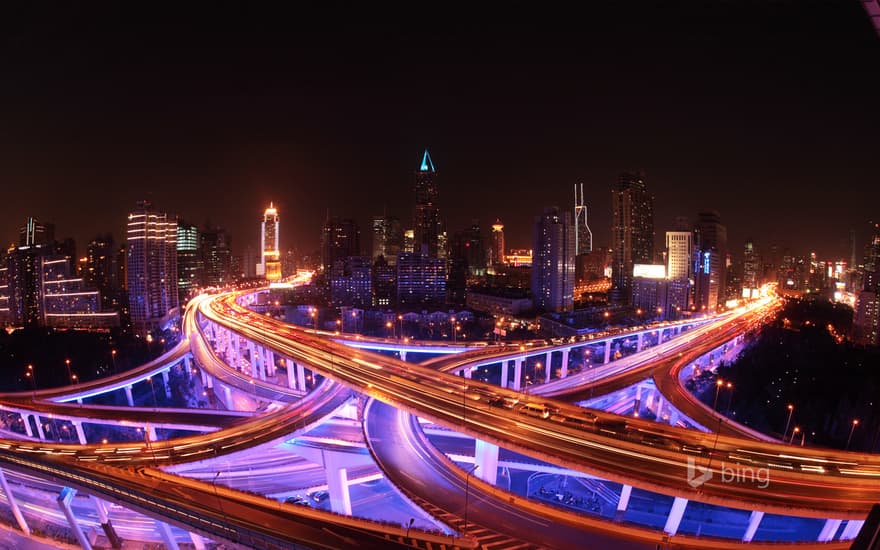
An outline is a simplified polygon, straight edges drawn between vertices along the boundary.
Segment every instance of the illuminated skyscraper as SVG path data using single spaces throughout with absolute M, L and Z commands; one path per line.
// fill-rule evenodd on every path
M 426 148 L 420 167 L 415 174 L 414 247 L 414 253 L 425 252 L 430 257 L 438 257 L 440 250 L 440 239 L 442 231 L 438 205 L 437 206 L 438 191 L 435 181 L 436 172 L 430 156 Z
M 578 194 L 578 184 L 575 185 L 575 204 L 574 211 L 576 231 L 575 234 L 575 251 L 576 255 L 587 254 L 592 252 L 592 233 L 588 225 L 587 212 L 583 187 L 583 183 L 580 183 L 580 194 Z
M 630 297 L 634 263 L 649 264 L 654 262 L 653 245 L 654 234 L 653 213 L 653 198 L 648 192 L 643 174 L 622 173 L 612 191 L 613 220 L 612 225 L 612 299 L 621 303 Z
M 694 297 L 694 306 L 697 311 L 712 312 L 724 305 L 726 284 L 727 233 L 726 228 L 721 222 L 720 213 L 713 211 L 699 213 L 698 220 L 694 227 L 694 276 L 695 280 Z
M 276 281 L 281 279 L 282 275 L 281 271 L 279 238 L 280 228 L 278 213 L 273 203 L 270 202 L 270 207 L 265 210 L 261 230 L 261 261 L 257 268 L 257 276 L 264 277 L 270 281 Z
M 505 250 L 504 231 L 504 226 L 498 218 L 495 222 L 491 227 L 489 257 L 489 265 L 501 264 L 504 263 Z
M 232 264 L 231 239 L 227 232 L 219 227 L 211 227 L 207 226 L 199 233 L 199 244 L 202 284 L 209 286 L 222 286 L 230 283 L 235 276 Z M 275 269 L 270 261 L 270 273 Z
M 404 238 L 403 231 L 400 220 L 395 217 L 382 215 L 380 216 L 374 216 L 372 220 L 372 260 L 374 261 L 380 256 L 384 256 L 389 265 L 396 265 L 397 256 L 402 251 Z
M 177 236 L 177 221 L 165 213 L 156 211 L 149 201 L 139 201 L 135 210 L 128 215 L 126 269 L 130 313 L 134 331 L 143 336 L 150 332 L 164 328 L 178 315 L 177 254 L 176 246 Z
M 195 225 L 189 224 L 179 219 L 177 229 L 177 244 L 178 291 L 180 303 L 185 302 L 194 288 L 200 283 L 200 257 L 198 248 L 199 240 L 199 234 Z
M 690 231 L 666 231 L 666 275 L 669 280 L 687 280 L 693 277 L 692 267 L 693 261 L 693 233 Z
M 545 210 L 543 215 L 536 217 L 533 230 L 532 290 L 535 307 L 549 311 L 572 311 L 574 301 L 575 257 L 575 229 L 572 223 L 571 212 L 552 207 Z

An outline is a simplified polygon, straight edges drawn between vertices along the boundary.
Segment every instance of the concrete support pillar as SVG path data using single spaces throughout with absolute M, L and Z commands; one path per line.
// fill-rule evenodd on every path
M 80 445 L 86 445 L 87 441 L 81 421 L 73 421 L 74 428 L 75 428 L 78 439 Z
M 654 401 L 656 392 L 652 391 L 649 391 L 648 394 L 647 399 L 643 408 L 645 410 L 649 410 L 652 408 Z
M 402 350 L 402 351 L 399 352 L 400 358 L 402 361 L 406 361 L 407 353 L 407 352 Z
M 225 399 L 226 406 L 231 409 L 234 409 L 231 390 L 228 385 L 224 385 L 223 387 Z
M 752 511 L 749 520 L 747 528 L 742 538 L 742 542 L 751 542 L 758 528 L 760 523 L 764 516 L 764 512 L 760 511 Z
M 8 483 L 5 477 L 5 472 L 0 468 L 0 487 L 3 491 L 9 504 L 14 517 L 20 528 L 25 534 L 30 535 L 31 532 L 22 513 L 21 512 L 16 499 L 9 488 Z
M 562 351 L 562 356 L 561 371 L 560 378 L 566 378 L 568 375 L 568 367 L 570 350 L 571 349 L 567 348 Z
M 508 387 L 508 375 L 509 377 L 508 366 L 509 362 L 506 360 L 501 361 L 501 374 L 500 385 L 503 389 Z
M 193 366 L 191 356 L 188 354 L 184 356 L 183 360 L 183 364 L 187 374 L 187 376 L 191 375 Z
M 30 414 L 20 413 L 25 429 L 27 437 L 33 437 L 33 431 L 30 422 Z
M 168 524 L 162 521 L 156 520 L 156 527 L 165 544 L 166 550 L 179 550 L 179 547 Z
M 472 377 L 472 372 L 470 368 L 471 367 L 467 367 L 462 370 L 462 374 L 465 379 L 471 379 Z
M 663 530 L 668 534 L 673 536 L 676 534 L 679 527 L 689 500 L 679 497 L 675 497 L 673 504 Z
M 297 389 L 304 391 L 306 390 L 305 373 L 305 369 L 303 365 L 296 363 L 295 366 L 297 382 Z
M 836 533 L 838 529 L 842 522 L 842 520 L 838 519 L 827 519 L 824 525 L 817 538 L 818 542 L 828 542 L 833 540 Z
M 672 406 L 670 403 L 669 422 L 669 426 L 676 426 L 679 420 L 679 410 L 672 408 Z
M 552 351 L 548 351 L 546 354 L 545 368 L 544 377 L 544 382 L 545 384 L 549 382 L 551 377 L 552 355 Z
M 662 328 L 657 330 L 658 335 L 657 339 L 658 341 L 658 345 L 662 343 L 663 341 L 663 330 Z
M 655 397 L 656 408 L 655 406 L 656 416 L 657 420 L 662 420 L 663 413 L 663 409 L 665 405 L 665 401 L 662 395 L 659 391 L 655 390 L 656 398 Z
M 865 522 L 864 520 L 849 520 L 847 523 L 840 536 L 840 540 L 850 540 L 855 539 L 858 535 Z
M 38 437 L 41 441 L 46 439 L 41 420 L 39 416 L 40 415 L 34 415 L 36 427 L 37 427 L 37 431 Z
M 94 504 L 102 529 L 110 542 L 112 547 L 116 549 L 122 548 L 122 540 L 116 532 L 110 520 L 106 502 L 96 497 L 92 496 L 90 497 Z
M 617 511 L 622 512 L 626 511 L 630 498 L 632 490 L 632 486 L 628 485 L 623 485 L 620 498 L 617 507 Z
M 236 369 L 236 370 L 240 368 L 241 362 L 241 338 L 237 333 L 232 335 L 232 348 L 233 352 L 232 357 L 232 367 Z
M 273 351 L 266 347 L 266 362 L 267 366 L 266 373 L 266 377 L 274 377 L 276 368 L 275 365 L 275 355 Z
M 171 391 L 169 381 L 169 374 L 167 370 L 166 371 L 162 371 L 161 376 L 166 397 L 170 399 L 171 397 Z
M 514 364 L 514 384 L 513 389 L 520 392 L 522 383 L 522 368 L 525 361 L 525 357 L 515 359 Z
M 57 499 L 58 506 L 64 514 L 81 547 L 85 550 L 92 550 L 92 546 L 77 521 L 70 504 L 76 493 L 74 489 L 67 487 L 63 487 Z
M 347 469 L 339 464 L 341 461 L 335 458 L 332 453 L 325 453 L 325 471 L 330 499 L 331 510 L 336 513 L 352 516 L 352 511 L 351 502 L 347 476 Z
M 637 352 L 641 352 L 643 347 L 643 339 L 644 333 L 640 332 L 637 336 Z
M 492 485 L 496 485 L 497 480 L 498 458 L 499 450 L 498 446 L 478 439 L 475 439 L 475 462 L 478 467 L 474 471 L 474 475 Z
M 148 424 L 145 428 L 145 432 L 150 441 L 157 441 L 158 439 L 156 430 L 154 426 Z
M 609 363 L 610 359 L 611 345 L 611 341 L 610 339 L 605 341 L 604 359 L 603 364 L 605 364 Z
M 191 532 L 190 531 L 189 535 L 192 542 L 196 550 L 206 550 L 206 546 L 203 537 L 195 533 Z
M 205 386 L 209 389 L 213 389 L 214 385 L 214 381 L 213 377 L 212 377 L 206 373 L 205 374 Z
M 296 389 L 296 369 L 295 362 L 290 358 L 285 358 L 285 364 L 287 372 L 287 385 L 289 389 Z
M 133 407 L 134 405 L 133 397 L 132 392 L 132 386 L 128 385 L 124 387 L 124 389 L 128 406 Z

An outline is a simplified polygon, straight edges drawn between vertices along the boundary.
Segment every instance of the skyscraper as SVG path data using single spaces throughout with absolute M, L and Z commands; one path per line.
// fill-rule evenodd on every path
M 360 255 L 359 228 L 355 221 L 351 219 L 341 219 L 335 216 L 327 218 L 322 231 L 322 262 L 325 273 L 329 275 L 335 261 L 344 259 L 348 257 Z
M 720 214 L 714 210 L 700 213 L 694 227 L 694 276 L 695 280 L 694 297 L 694 307 L 696 311 L 712 312 L 723 306 L 725 299 L 725 290 L 727 286 L 726 276 L 727 246 L 727 229 L 721 222 Z
M 180 303 L 185 303 L 193 289 L 202 282 L 201 277 L 199 246 L 199 234 L 196 226 L 178 219 L 177 232 L 177 242 L 178 298 Z
M 162 329 L 171 322 L 178 313 L 177 256 L 176 244 L 177 234 L 177 221 L 165 213 L 156 211 L 149 201 L 139 201 L 134 211 L 128 215 L 126 269 L 130 313 L 134 331 L 143 336 L 152 331 Z
M 751 238 L 748 238 L 744 246 L 742 285 L 744 289 L 756 289 L 760 286 L 762 277 L 762 262 Z
M 430 257 L 438 257 L 439 243 L 442 230 L 437 202 L 438 196 L 438 191 L 435 181 L 436 171 L 427 149 L 425 149 L 420 167 L 415 173 L 415 198 L 414 223 L 414 252 L 425 252 Z
M 372 258 L 374 262 L 380 256 L 384 256 L 389 265 L 396 265 L 397 255 L 402 251 L 404 236 L 400 220 L 395 217 L 383 215 L 379 216 L 374 216 L 372 220 Z
M 271 281 L 278 281 L 281 277 L 279 236 L 280 228 L 278 213 L 272 202 L 270 202 L 270 206 L 265 210 L 263 221 L 261 227 L 261 262 L 257 269 L 257 276 L 261 276 Z
M 501 264 L 504 263 L 505 248 L 504 233 L 504 226 L 498 218 L 495 222 L 491 227 L 489 257 L 489 265 Z
M 654 233 L 653 214 L 653 198 L 648 192 L 644 174 L 622 173 L 612 191 L 612 212 L 613 216 L 612 227 L 612 299 L 620 303 L 630 297 L 633 272 L 634 263 L 650 264 L 654 261 L 653 246 Z
M 692 269 L 693 255 L 693 235 L 691 231 L 666 231 L 666 270 L 667 278 L 671 280 L 687 280 L 693 277 Z
M 235 278 L 232 266 L 231 237 L 223 228 L 206 226 L 199 234 L 199 244 L 202 284 L 209 286 L 222 286 L 230 283 Z M 268 273 L 277 273 L 280 279 L 280 268 L 276 269 L 274 265 L 275 260 L 268 260 Z M 278 280 L 271 278 L 267 274 L 268 280 Z
M 120 283 L 118 278 L 117 251 L 111 234 L 97 236 L 88 244 L 86 252 L 86 264 L 83 276 L 86 283 L 100 291 L 102 302 L 102 309 L 114 309 L 118 311 L 122 309 L 120 298 Z
M 583 187 L 583 183 L 580 183 L 580 195 L 578 192 L 578 185 L 575 183 L 575 204 L 574 211 L 576 231 L 575 236 L 576 255 L 587 254 L 592 252 L 592 233 L 588 225 L 587 212 Z
M 557 207 L 546 208 L 542 215 L 535 218 L 533 233 L 532 290 L 535 307 L 551 311 L 572 311 L 574 302 L 575 256 L 575 232 L 570 211 L 560 211 Z
M 434 304 L 435 305 L 444 303 L 446 299 L 446 260 L 431 257 L 423 253 L 401 253 L 398 258 L 397 269 L 397 293 L 398 303 L 404 306 Z

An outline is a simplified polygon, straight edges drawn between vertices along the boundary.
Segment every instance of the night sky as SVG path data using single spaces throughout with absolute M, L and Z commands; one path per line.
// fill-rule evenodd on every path
M 321 224 L 327 213 L 360 220 L 364 252 L 369 252 L 368 217 L 384 210 L 411 222 L 413 172 L 427 146 L 438 170 L 441 212 L 451 233 L 478 219 L 485 228 L 497 216 L 505 223 L 509 247 L 529 246 L 532 219 L 546 205 L 572 206 L 574 183 L 584 181 L 596 245 L 609 244 L 610 188 L 620 171 L 644 169 L 655 203 L 657 244 L 678 214 L 694 218 L 701 209 L 717 209 L 728 227 L 732 249 L 738 254 L 745 239 L 847 258 L 850 227 L 865 238 L 869 220 L 880 219 L 880 41 L 859 1 L 702 1 L 694 2 L 585 2 L 577 12 L 534 2 L 479 8 L 442 3 L 408 3 L 394 11 L 326 4 L 323 12 L 296 1 L 281 12 L 216 3 L 135 10 L 115 4 L 42 8 L 5 3 L 0 10 L 0 242 L 13 242 L 27 214 L 55 223 L 58 237 L 74 236 L 81 250 L 97 232 L 111 231 L 120 239 L 128 210 L 142 197 L 200 227 L 208 220 L 231 231 L 235 253 L 257 243 L 262 209 L 272 199 L 280 208 L 283 248 L 292 244 L 304 252 L 317 249 Z

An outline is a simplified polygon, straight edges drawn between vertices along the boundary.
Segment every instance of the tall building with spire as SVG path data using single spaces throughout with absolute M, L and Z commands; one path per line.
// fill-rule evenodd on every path
M 257 268 L 257 276 L 264 277 L 270 281 L 276 281 L 281 278 L 280 251 L 279 239 L 280 227 L 278 213 L 272 201 L 269 207 L 265 210 L 261 228 L 261 261 Z
M 592 252 L 592 233 L 588 225 L 587 212 L 587 208 L 584 194 L 583 183 L 580 183 L 578 189 L 578 184 L 575 184 L 575 198 L 574 217 L 576 229 L 575 234 L 575 251 L 576 255 L 587 254 Z
M 653 197 L 649 194 L 643 173 L 622 173 L 612 191 L 612 300 L 619 302 L 627 300 L 631 293 L 634 264 L 652 264 L 654 260 L 654 244 Z
M 490 266 L 504 263 L 505 248 L 504 233 L 504 226 L 499 218 L 495 220 L 491 227 L 490 242 L 488 263 Z
M 438 191 L 435 181 L 436 171 L 427 149 L 425 149 L 419 169 L 415 173 L 414 247 L 416 253 L 424 252 L 430 257 L 435 258 L 442 255 L 440 248 L 442 229 L 438 205 Z
M 155 210 L 149 201 L 139 201 L 135 210 L 128 215 L 126 269 L 130 311 L 133 327 L 136 333 L 144 336 L 151 332 L 164 329 L 178 314 L 177 249 L 177 222 L 174 217 Z

